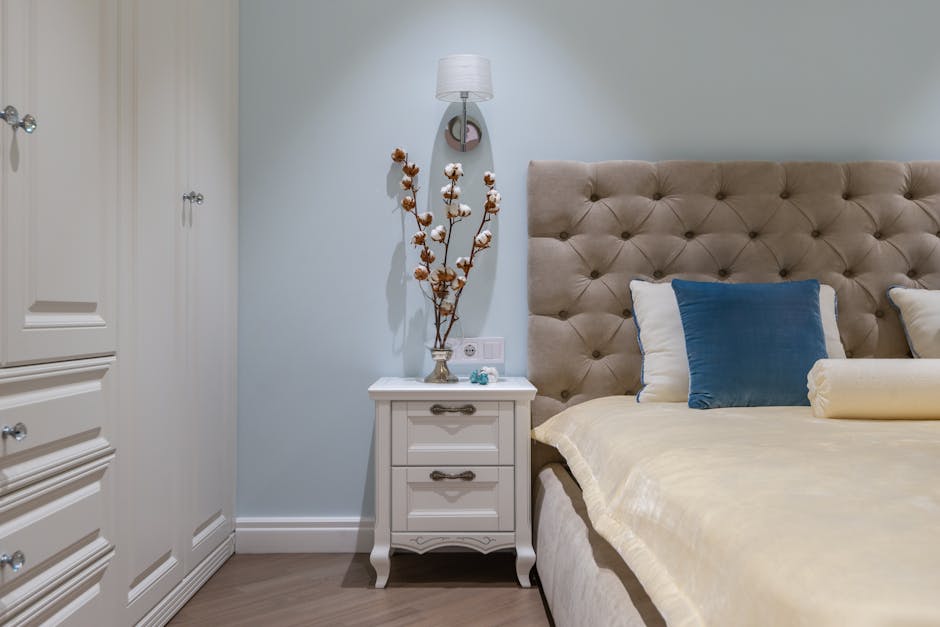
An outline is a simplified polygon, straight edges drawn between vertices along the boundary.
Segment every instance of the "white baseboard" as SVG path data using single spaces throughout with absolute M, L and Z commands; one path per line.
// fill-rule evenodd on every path
M 373 542 L 373 520 L 354 517 L 237 517 L 235 524 L 235 553 L 333 553 L 370 552 Z

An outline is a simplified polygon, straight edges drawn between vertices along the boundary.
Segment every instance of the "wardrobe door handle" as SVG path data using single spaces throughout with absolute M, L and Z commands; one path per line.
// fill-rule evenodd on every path
M 18 572 L 22 569 L 26 562 L 25 554 L 22 551 L 18 550 L 11 555 L 5 553 L 0 556 L 0 567 L 9 566 L 14 573 Z
M 198 205 L 203 205 L 205 198 L 203 194 L 195 191 L 190 192 L 182 195 L 183 200 L 188 201 L 191 203 Z
M 17 109 L 12 106 L 6 106 L 0 113 L 0 119 L 6 122 L 14 129 L 19 128 L 23 129 L 25 133 L 32 134 L 36 129 L 38 125 L 38 120 L 31 114 L 26 114 L 21 120 Z
M 0 431 L 2 434 L 3 439 L 10 437 L 17 441 L 21 441 L 25 439 L 28 433 L 26 425 L 21 422 L 17 422 L 14 426 L 4 425 Z

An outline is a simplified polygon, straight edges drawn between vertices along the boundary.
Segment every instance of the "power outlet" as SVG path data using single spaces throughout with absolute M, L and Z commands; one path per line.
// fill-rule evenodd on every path
M 504 337 L 488 337 L 486 338 L 464 338 L 459 343 L 455 343 L 453 356 L 450 362 L 456 364 L 489 365 L 502 364 L 504 360 Z

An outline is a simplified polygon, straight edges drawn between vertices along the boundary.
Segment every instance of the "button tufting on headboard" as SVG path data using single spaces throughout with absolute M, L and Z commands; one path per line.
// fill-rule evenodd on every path
M 840 333 L 852 357 L 903 357 L 909 352 L 896 312 L 888 306 L 884 291 L 893 283 L 940 290 L 940 162 L 785 163 L 757 162 L 671 162 L 532 162 L 528 182 L 529 269 L 529 378 L 540 390 L 532 406 L 535 425 L 572 403 L 640 388 L 640 359 L 628 285 L 631 279 L 668 280 L 675 278 L 745 282 L 774 282 L 815 278 L 837 289 Z

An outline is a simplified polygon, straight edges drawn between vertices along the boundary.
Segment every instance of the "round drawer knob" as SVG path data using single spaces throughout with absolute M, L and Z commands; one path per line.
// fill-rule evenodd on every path
M 27 427 L 21 422 L 17 422 L 14 426 L 4 425 L 2 428 L 2 436 L 4 439 L 11 437 L 17 441 L 21 441 L 25 439 L 28 433 Z
M 11 555 L 5 553 L 0 556 L 0 567 L 4 567 L 9 566 L 13 572 L 18 572 L 22 569 L 26 562 L 25 554 L 22 551 L 18 550 Z

